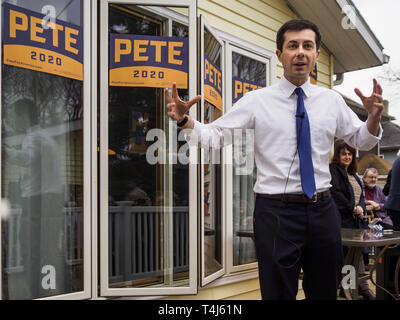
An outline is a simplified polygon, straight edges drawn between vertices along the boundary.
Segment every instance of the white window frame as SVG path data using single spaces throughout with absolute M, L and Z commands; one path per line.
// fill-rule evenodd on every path
M 99 295 L 99 262 L 98 264 L 99 258 L 98 252 L 99 248 L 99 234 L 98 229 L 99 223 L 98 214 L 98 198 L 99 200 L 98 187 L 99 180 L 98 173 L 98 157 L 99 153 L 98 146 L 98 82 L 98 52 L 97 48 L 98 42 L 98 0 L 90 0 L 92 17 L 91 32 L 92 37 L 90 40 L 92 50 L 91 59 L 91 77 L 93 80 L 91 90 L 92 107 L 91 124 L 91 152 L 92 156 L 91 161 L 91 173 L 92 177 L 91 181 L 92 185 L 91 208 L 92 206 L 91 235 L 92 252 L 91 257 L 91 288 L 92 294 L 91 299 L 98 299 Z
M 100 0 L 100 7 L 100 74 L 100 189 L 100 265 L 100 296 L 135 296 L 158 295 L 172 295 L 197 294 L 197 168 L 196 164 L 189 164 L 189 240 L 189 286 L 181 287 L 133 288 L 109 288 L 108 233 L 108 114 L 108 50 L 109 46 L 108 27 L 108 4 L 117 4 L 146 5 L 165 7 L 183 7 L 188 8 L 189 14 L 189 96 L 194 97 L 196 93 L 197 82 L 196 75 L 196 56 L 197 52 L 196 31 L 196 3 L 190 0 L 104 0 Z M 191 157 L 197 158 L 197 150 L 196 146 L 190 146 Z M 193 106 L 190 111 L 190 116 L 196 119 L 197 107 Z M 172 127 L 172 121 L 169 122 L 168 127 Z
M 221 165 L 221 190 L 219 190 L 222 198 L 221 201 L 221 220 L 222 224 L 221 228 L 222 232 L 221 239 L 221 244 L 222 268 L 213 274 L 206 276 L 205 273 L 205 254 L 204 213 L 204 158 L 205 160 L 204 149 L 200 149 L 201 162 L 200 175 L 201 173 L 200 198 L 201 207 L 200 227 L 201 231 L 200 234 L 201 256 L 201 286 L 204 286 L 222 276 L 226 273 L 226 255 L 225 210 L 225 193 L 226 187 L 224 182 L 225 180 L 225 166 L 223 165 L 225 161 L 223 147 L 221 150 L 221 157 L 220 161 Z M 201 101 L 200 116 L 201 122 L 204 122 L 204 60 L 205 56 L 204 47 L 204 29 L 206 29 L 218 42 L 221 46 L 221 62 L 222 84 L 222 114 L 224 114 L 225 106 L 225 67 L 224 63 L 225 61 L 224 57 L 225 53 L 225 44 L 216 33 L 214 28 L 209 24 L 203 15 L 200 15 L 199 20 L 200 30 L 199 35 L 200 33 L 200 70 L 199 70 L 201 86 L 201 93 L 203 97 Z M 215 186 L 210 184 L 210 186 L 215 192 Z M 212 177 L 210 180 L 213 181 Z
M 83 12 L 82 11 L 84 36 L 83 43 L 83 115 L 83 170 L 83 225 L 83 255 L 84 259 L 83 268 L 83 291 L 58 295 L 34 300 L 74 300 L 87 299 L 91 298 L 91 260 L 92 256 L 91 237 L 91 217 L 93 216 L 91 195 L 96 192 L 97 186 L 93 183 L 91 167 L 92 163 L 93 152 L 90 151 L 92 146 L 92 120 L 93 114 L 96 114 L 96 106 L 92 102 L 92 98 L 91 91 L 93 86 L 91 72 L 92 69 L 91 58 L 93 54 L 92 50 L 91 35 L 93 25 L 91 20 L 93 15 L 92 6 L 96 0 L 82 0 L 82 4 Z M 0 258 L 0 301 L 2 298 L 2 261 Z M 2 25 L 2 10 L 1 8 L 0 21 L 0 29 Z M 0 89 L 2 86 L 2 75 L 0 72 Z M 0 239 L 0 254 L 2 251 L 2 244 Z M 2 109 L 1 98 L 0 100 L 0 115 Z M 2 30 L 0 33 L 0 42 L 2 42 Z M 0 157 L 0 178 L 1 176 L 1 159 Z M 1 52 L 0 53 L 0 61 L 3 62 Z M 2 220 L 0 217 L 0 233 Z M 0 120 L 0 131 L 2 123 Z M 0 146 L 1 144 L 1 134 L 0 136 Z M 1 183 L 0 185 L 0 195 L 1 193 Z
M 3 292 L 2 279 L 3 277 L 2 272 L 3 268 L 2 267 L 2 236 L 0 236 L 0 302 L 2 299 L 2 290 Z M 0 13 L 0 43 L 2 43 L 2 33 L 3 35 L 2 27 L 2 23 L 3 23 L 2 19 L 3 15 L 2 8 L 1 6 Z M 3 212 L 0 212 L 0 234 L 2 234 L 2 223 L 3 217 L 2 219 Z M 2 157 L 0 157 L 0 177 L 2 177 Z M 0 116 L 1 120 L 2 120 L 1 116 L 2 112 L 2 99 L 0 99 Z M 0 74 L 0 88 L 2 88 L 2 71 Z M 0 61 L 2 62 L 3 60 L 2 55 L 2 51 L 4 50 L 0 50 Z M 0 122 L 0 132 L 2 132 L 2 125 L 3 121 L 1 121 Z M 0 134 L 0 147 L 2 144 L 2 134 Z M 2 194 L 2 183 L 0 183 L 0 195 Z M 3 202 L 3 199 L 0 197 L 0 201 Z
M 276 65 L 277 61 L 275 53 L 222 31 L 217 30 L 217 34 L 225 41 L 225 73 L 226 77 L 225 84 L 226 89 L 225 102 L 227 113 L 232 107 L 232 52 L 234 52 L 266 64 L 266 83 L 268 87 L 276 81 Z M 226 261 L 227 277 L 231 274 L 246 271 L 253 271 L 259 266 L 257 262 L 234 266 L 233 263 L 233 212 L 232 204 L 233 189 L 232 184 L 233 164 L 225 164 L 225 179 L 226 191 L 225 195 L 226 219 Z M 233 146 L 230 145 L 225 148 L 225 159 L 232 159 Z

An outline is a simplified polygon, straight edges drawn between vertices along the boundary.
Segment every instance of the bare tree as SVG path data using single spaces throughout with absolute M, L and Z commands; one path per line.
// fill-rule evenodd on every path
M 378 78 L 384 85 L 389 86 L 393 86 L 397 89 L 398 88 L 399 90 L 396 90 L 394 94 L 400 98 L 400 69 L 396 70 L 391 65 L 387 65 L 382 68 L 382 73 L 378 77 Z

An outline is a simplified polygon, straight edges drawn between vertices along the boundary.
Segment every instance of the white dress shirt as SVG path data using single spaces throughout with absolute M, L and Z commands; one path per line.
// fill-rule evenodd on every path
M 209 124 L 205 124 L 195 121 L 193 133 L 197 135 L 197 139 L 203 147 L 217 147 L 230 142 L 224 141 L 223 131 L 227 129 L 233 132 L 234 128 L 249 129 L 254 129 L 254 156 L 257 169 L 257 180 L 253 190 L 257 193 L 271 194 L 292 193 L 302 193 L 296 135 L 296 122 L 297 96 L 294 91 L 297 87 L 283 77 L 278 83 L 265 88 L 249 92 L 235 104 L 233 108 L 220 118 Z M 329 160 L 335 136 L 342 139 L 352 147 L 362 150 L 368 150 L 375 146 L 382 135 L 381 125 L 379 135 L 375 136 L 368 131 L 367 127 L 347 105 L 341 95 L 332 90 L 314 85 L 308 81 L 300 87 L 304 90 L 304 103 L 309 118 L 311 139 L 313 165 L 317 192 L 324 191 L 331 187 L 330 182 Z
M 28 129 L 20 150 L 5 147 L 5 160 L 10 163 L 21 167 L 21 177 L 20 181 L 21 195 L 23 198 L 52 193 L 62 194 L 61 164 L 59 150 L 56 141 L 43 129 L 37 125 Z

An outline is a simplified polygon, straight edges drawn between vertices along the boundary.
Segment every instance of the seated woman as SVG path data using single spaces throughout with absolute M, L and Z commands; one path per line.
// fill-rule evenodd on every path
M 354 228 L 358 229 L 367 227 L 367 223 L 365 219 L 365 200 L 363 190 L 362 180 L 356 175 L 358 165 L 356 157 L 355 150 L 342 141 L 337 141 L 335 144 L 333 160 L 330 165 L 331 181 L 331 193 L 341 216 L 341 224 L 342 228 Z M 359 282 L 359 293 L 367 300 L 375 300 L 375 295 L 369 288 L 368 281 L 365 279 Z M 365 273 L 364 257 L 360 256 L 360 263 L 358 273 L 363 274 Z M 348 250 L 348 247 L 343 247 L 345 256 Z

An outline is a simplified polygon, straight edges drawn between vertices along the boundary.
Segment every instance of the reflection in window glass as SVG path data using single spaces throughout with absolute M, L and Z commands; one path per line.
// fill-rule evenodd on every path
M 204 149 L 204 163 L 203 167 L 204 177 L 203 187 L 204 193 L 204 201 L 203 205 L 204 209 L 204 258 L 205 276 L 208 276 L 222 269 L 222 204 L 221 181 L 221 158 L 222 154 L 221 150 Z M 221 71 L 222 46 L 220 44 L 206 28 L 204 28 L 204 53 L 207 58 L 212 63 Z M 218 108 L 212 104 L 205 100 L 204 103 L 204 123 L 209 123 L 217 119 L 222 116 L 222 107 Z M 215 83 L 217 73 L 213 71 L 211 79 Z M 211 71 L 204 71 L 209 77 Z M 207 68 L 210 70 L 210 66 Z
M 1 233 L 2 249 L 1 255 L 2 263 L 2 299 L 31 299 L 83 291 L 83 107 L 82 103 L 83 91 L 83 82 L 65 77 L 14 66 L 2 64 L 2 158 L 1 197 L 7 199 L 11 205 L 11 213 L 8 219 L 3 221 Z M 52 5 L 56 8 L 57 23 L 68 22 L 75 26 L 82 26 L 81 15 L 82 2 L 78 0 L 68 1 L 47 1 L 6 1 L 21 10 L 27 9 L 41 14 L 43 5 Z M 24 37 L 23 31 L 15 33 L 17 41 Z
M 253 214 L 255 202 L 255 197 L 253 189 L 256 179 L 256 170 L 255 166 L 252 174 L 244 175 L 239 175 L 235 174 L 238 164 L 242 161 L 233 161 L 233 202 L 232 206 L 233 210 L 233 265 L 239 265 L 256 262 L 254 243 L 249 237 L 239 237 L 235 234 L 240 230 L 253 231 Z M 232 76 L 244 80 L 253 82 L 266 87 L 266 64 L 237 53 L 233 51 L 232 56 Z M 238 157 L 242 159 L 246 158 L 247 153 L 245 144 L 246 138 L 243 133 L 242 139 L 242 143 L 234 144 L 233 151 L 234 157 Z
M 244 80 L 252 81 L 261 84 L 266 85 L 266 64 L 261 62 L 242 55 L 236 52 L 232 52 L 232 76 L 240 78 Z
M 131 287 L 166 286 L 188 285 L 189 267 L 189 240 L 188 233 L 189 221 L 188 166 L 180 164 L 149 164 L 145 155 L 150 147 L 157 141 L 146 141 L 146 134 L 153 129 L 162 129 L 167 141 L 171 135 L 164 105 L 163 89 L 150 87 L 125 87 L 109 86 L 109 111 L 108 115 L 109 129 L 109 281 L 111 288 Z M 143 7 L 133 6 L 109 5 L 109 33 L 149 36 L 165 36 L 164 32 L 167 19 L 150 13 Z M 187 27 L 172 23 L 172 36 L 187 37 Z M 186 99 L 187 90 L 179 90 L 180 96 Z M 176 148 L 182 147 L 183 143 L 178 141 Z
M 174 238 L 173 242 L 174 258 L 173 266 L 175 271 L 172 279 L 175 281 L 188 279 L 189 275 L 189 267 L 188 263 L 189 251 L 189 236 L 188 232 L 189 228 L 189 221 L 188 217 L 189 209 L 189 190 L 188 186 L 189 176 L 189 165 L 177 161 L 177 163 L 172 165 L 173 169 L 172 175 L 173 177 L 173 191 L 172 195 L 173 217 L 173 230 Z M 173 21 L 172 26 L 172 36 L 177 37 L 183 37 L 188 38 L 189 34 L 188 27 Z M 178 92 L 179 96 L 185 101 L 189 101 L 189 91 L 186 89 L 179 89 Z M 178 141 L 176 153 L 183 150 L 188 150 L 188 146 L 186 141 Z M 177 128 L 177 137 L 181 133 L 181 129 Z M 189 151 L 185 154 L 189 157 Z
M 68 1 L 64 0 L 9 0 L 3 0 L 2 3 L 9 3 L 13 5 L 33 11 L 41 14 L 43 9 L 48 12 L 54 8 L 55 17 L 60 20 L 71 23 L 75 25 L 81 25 L 82 13 L 82 1 L 78 0 L 72 0 Z M 51 9 L 48 7 L 53 7 Z

